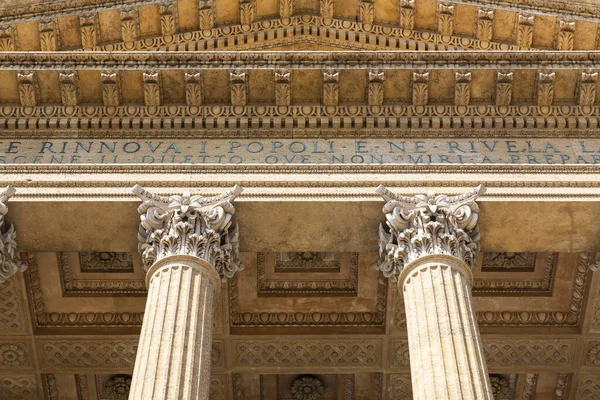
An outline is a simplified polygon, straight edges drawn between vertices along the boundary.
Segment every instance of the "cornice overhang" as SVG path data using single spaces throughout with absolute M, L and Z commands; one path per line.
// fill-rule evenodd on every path
M 216 51 L 179 51 L 167 52 L 145 51 L 119 52 L 70 51 L 50 52 L 0 52 L 0 70 L 64 70 L 74 69 L 89 70 L 110 69 L 127 70 L 172 69 L 191 70 L 240 69 L 244 70 L 263 69 L 434 69 L 537 69 L 542 70 L 565 69 L 600 69 L 600 51 L 461 51 L 440 52 L 402 51 L 266 51 L 238 51 L 234 52 Z
M 554 15 L 558 14 L 565 15 L 569 15 L 575 18 L 588 19 L 600 21 L 600 7 L 598 3 L 592 0 L 588 1 L 556 0 L 456 0 L 455 3 L 459 3 L 491 8 L 508 9 L 519 12 L 525 11 L 533 13 Z

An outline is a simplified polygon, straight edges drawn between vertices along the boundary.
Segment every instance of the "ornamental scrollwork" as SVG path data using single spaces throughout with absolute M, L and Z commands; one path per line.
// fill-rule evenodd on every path
M 138 235 L 139 243 L 138 249 L 142 257 L 143 267 L 147 270 L 158 260 L 171 255 L 192 255 L 203 259 L 213 266 L 222 278 L 231 278 L 242 267 L 239 258 L 238 225 L 231 222 L 235 209 L 231 202 L 241 193 L 242 188 L 238 185 L 221 195 L 207 198 L 186 192 L 182 195 L 176 195 L 165 197 L 153 194 L 136 185 L 132 191 L 144 201 L 138 208 L 141 218 Z
M 379 247 L 380 261 L 374 265 L 387 277 L 395 279 L 409 263 L 423 256 L 435 254 L 451 255 L 462 260 L 472 269 L 475 265 L 476 257 L 480 247 L 478 221 L 479 207 L 475 201 L 486 189 L 480 185 L 472 191 L 458 196 L 436 195 L 432 192 L 411 197 L 397 195 L 380 185 L 376 192 L 388 202 L 383 207 L 389 234 L 381 223 L 379 230 Z
M 12 224 L 9 225 L 5 223 L 5 216 L 8 212 L 7 202 L 16 192 L 14 188 L 8 185 L 0 194 L 0 284 L 6 281 L 19 271 L 25 271 L 27 268 L 27 264 L 21 261 L 17 253 L 16 232 Z

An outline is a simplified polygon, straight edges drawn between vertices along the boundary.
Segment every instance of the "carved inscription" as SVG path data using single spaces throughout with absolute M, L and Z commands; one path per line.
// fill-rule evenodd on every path
M 337 139 L 333 140 L 319 139 L 193 140 L 164 140 L 150 138 L 140 139 L 104 140 L 100 139 L 6 140 L 0 141 L 0 164 L 75 164 L 84 163 L 107 164 L 329 164 L 379 164 L 383 165 L 398 164 L 528 164 L 532 165 L 569 164 L 589 165 L 600 164 L 600 140 L 596 139 L 455 139 L 442 140 L 436 139 Z

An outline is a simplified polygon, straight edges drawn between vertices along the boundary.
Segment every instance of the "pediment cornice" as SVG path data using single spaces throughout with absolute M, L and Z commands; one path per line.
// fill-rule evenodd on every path
M 518 9 L 495 6 L 493 1 L 439 2 L 434 4 L 420 0 L 383 0 L 376 2 L 358 1 L 358 6 L 346 7 L 335 0 L 320 0 L 311 8 L 299 8 L 293 0 L 266 0 L 260 4 L 253 0 L 221 0 L 192 2 L 180 0 L 120 0 L 106 1 L 72 0 L 57 3 L 51 2 L 0 10 L 0 51 L 29 50 L 76 50 L 80 49 L 115 50 L 177 49 L 197 43 L 194 47 L 200 49 L 247 49 L 261 47 L 255 42 L 264 42 L 261 35 L 281 41 L 281 35 L 288 35 L 288 41 L 293 45 L 293 37 L 307 36 L 318 37 L 328 43 L 334 37 L 341 48 L 446 50 L 455 48 L 507 50 L 521 48 L 555 49 L 559 50 L 590 49 L 590 42 L 596 47 L 598 27 L 597 18 L 575 20 L 572 14 L 561 14 L 559 9 L 552 15 L 535 14 L 531 9 L 526 12 Z M 584 14 L 590 16 L 600 13 L 589 9 Z M 552 2 L 538 0 L 545 5 L 549 8 Z

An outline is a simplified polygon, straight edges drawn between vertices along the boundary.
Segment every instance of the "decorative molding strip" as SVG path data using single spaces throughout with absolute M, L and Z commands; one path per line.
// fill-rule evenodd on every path
M 381 357 L 382 343 L 381 339 L 361 339 L 326 338 L 322 339 L 291 339 L 287 340 L 273 339 L 232 340 L 233 364 L 235 368 L 275 367 L 281 368 L 320 367 L 327 368 L 362 367 L 366 368 L 381 367 Z
M 137 350 L 138 338 L 132 339 L 122 338 L 118 340 L 104 339 L 87 340 L 79 339 L 60 340 L 54 339 L 40 339 L 36 342 L 39 349 L 40 362 L 43 370 L 51 370 L 60 371 L 71 368 L 75 368 L 79 371 L 88 370 L 96 370 L 100 368 L 132 368 Z
M 27 311 L 23 302 L 24 297 L 21 289 L 20 278 L 12 276 L 12 278 L 0 284 L 0 331 L 4 334 L 22 334 L 26 333 L 26 326 L 25 319 L 27 316 Z
M 575 356 L 577 339 L 503 339 L 487 338 L 483 336 L 483 347 L 489 369 L 496 367 L 523 366 L 570 366 Z M 392 339 L 390 345 L 395 358 L 391 362 L 392 368 L 402 369 L 410 367 L 408 341 L 404 339 Z
M 415 51 L 365 51 L 360 52 L 342 51 L 337 52 L 323 51 L 297 52 L 275 51 L 271 52 L 253 51 L 241 52 L 219 51 L 171 51 L 167 52 L 147 51 L 117 53 L 113 52 L 66 51 L 54 52 L 0 52 L 0 70 L 42 70 L 75 69 L 91 70 L 104 69 L 130 70 L 161 69 L 219 69 L 236 70 L 259 69 L 400 69 L 455 69 L 459 70 L 480 69 L 539 69 L 543 70 L 566 69 L 600 69 L 600 52 L 590 51 L 578 51 L 568 52 L 552 51 L 534 52 L 508 51 L 503 52 L 487 51 L 433 52 Z

